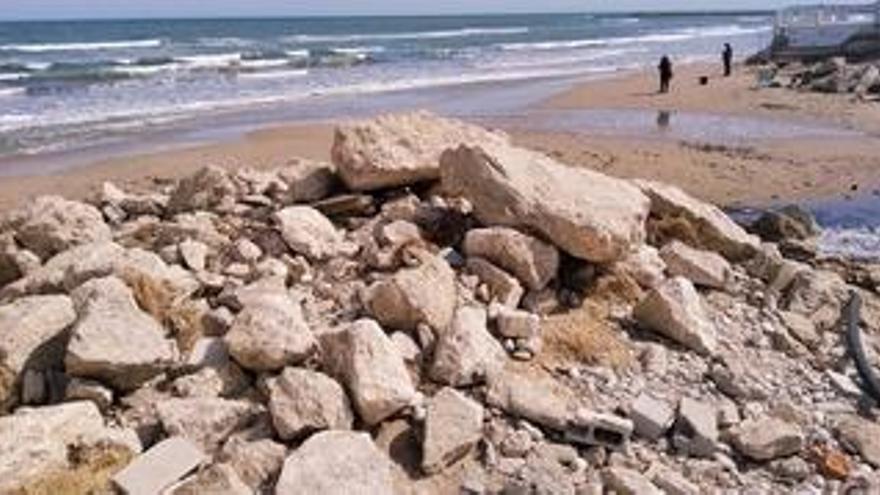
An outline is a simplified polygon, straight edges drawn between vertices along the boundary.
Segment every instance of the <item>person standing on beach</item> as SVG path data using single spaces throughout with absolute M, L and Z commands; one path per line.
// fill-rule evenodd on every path
M 670 84 L 673 77 L 673 69 L 671 60 L 668 56 L 664 55 L 661 59 L 658 66 L 660 77 L 660 93 L 668 93 L 670 88 Z
M 724 48 L 722 53 L 722 57 L 724 66 L 724 76 L 727 77 L 731 76 L 732 72 L 733 51 L 732 47 L 729 43 L 725 43 Z

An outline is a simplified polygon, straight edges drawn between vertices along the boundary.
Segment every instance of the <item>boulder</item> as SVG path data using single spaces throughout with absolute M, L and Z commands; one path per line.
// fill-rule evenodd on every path
M 750 235 L 717 207 L 694 198 L 675 186 L 649 181 L 639 180 L 635 182 L 651 200 L 651 214 L 659 218 L 680 218 L 690 223 L 701 247 L 724 254 L 728 259 L 739 260 L 749 258 L 759 250 L 760 243 L 757 237 Z
M 131 290 L 119 279 L 114 276 L 100 279 L 94 279 L 82 285 L 72 293 L 79 317 L 72 330 L 65 358 L 66 372 L 72 376 L 95 379 L 122 390 L 133 390 L 160 373 L 173 364 L 177 357 L 177 346 L 173 340 L 166 339 L 164 328 L 152 317 L 140 309 L 136 303 Z
M 76 317 L 72 301 L 66 296 L 36 296 L 19 299 L 14 302 L 0 306 L 0 411 L 17 402 L 22 378 L 27 368 L 47 368 L 59 361 L 59 350 L 63 353 L 63 343 L 59 341 L 53 350 L 52 343 L 62 338 L 66 329 L 75 321 Z
M 161 493 L 187 474 L 198 468 L 206 459 L 204 454 L 192 442 L 182 437 L 171 437 L 155 445 L 137 458 L 113 477 L 113 481 L 119 491 L 127 495 L 156 494 Z
M 731 266 L 725 258 L 713 252 L 695 249 L 679 241 L 672 241 L 661 249 L 660 255 L 667 267 L 669 274 L 673 276 L 680 276 L 688 279 L 696 285 L 716 289 L 724 289 L 726 285 L 731 272 Z
M 379 281 L 370 286 L 363 295 L 364 303 L 369 313 L 384 326 L 402 330 L 414 330 L 419 323 L 424 323 L 439 331 L 448 327 L 452 319 L 457 298 L 457 291 L 455 273 L 444 259 L 423 251 L 417 251 L 417 255 L 421 262 L 421 266 L 399 270 L 392 278 Z
M 714 354 L 717 348 L 717 332 L 715 326 L 709 319 L 699 294 L 688 279 L 677 277 L 668 280 L 653 290 L 634 310 L 634 316 L 641 325 L 666 337 L 690 349 L 703 354 Z
M 352 429 L 353 416 L 347 395 L 342 387 L 334 380 L 324 374 L 306 369 L 287 368 L 279 376 L 266 381 L 269 395 L 269 408 L 276 431 L 282 440 L 294 440 L 320 430 L 341 430 Z
M 373 120 L 348 123 L 337 127 L 331 154 L 340 176 L 349 188 L 356 191 L 365 191 L 409 185 L 422 181 L 435 180 L 440 177 L 439 162 L 441 152 L 462 144 L 507 143 L 507 137 L 500 133 L 494 133 L 462 122 L 441 118 L 425 112 L 379 116 Z
M 142 449 L 136 434 L 132 431 L 107 427 L 97 407 L 89 402 L 72 402 L 59 405 L 32 409 L 22 408 L 12 415 L 0 417 L 0 479 L 0 493 L 8 494 L 21 493 L 55 493 L 58 487 L 75 486 L 84 493 L 103 493 L 107 488 L 110 474 L 124 467 Z
M 395 493 L 390 459 L 377 448 L 368 434 L 345 431 L 326 431 L 312 436 L 286 459 L 275 490 L 276 495 L 298 494 L 309 495 L 349 495 L 354 493 L 366 495 L 383 495 Z
M 343 237 L 329 219 L 316 209 L 308 206 L 292 206 L 278 212 L 274 215 L 274 219 L 285 242 L 291 250 L 313 260 L 324 260 L 339 254 Z
M 467 386 L 483 382 L 488 375 L 504 367 L 507 353 L 489 332 L 487 326 L 488 317 L 485 309 L 475 306 L 463 306 L 458 309 L 449 328 L 439 333 L 429 373 L 431 379 L 439 383 L 455 386 Z
M 244 307 L 235 318 L 231 327 L 224 338 L 231 356 L 244 368 L 255 371 L 271 371 L 301 364 L 317 350 L 317 341 L 304 319 L 300 303 L 293 300 L 281 286 L 276 289 L 266 289 L 262 287 L 253 287 L 251 292 L 243 293 Z
M 627 182 L 584 169 L 565 166 L 539 153 L 513 147 L 484 144 L 480 147 L 464 146 L 446 151 L 441 158 L 442 187 L 448 194 L 462 196 L 473 204 L 476 217 L 484 224 L 524 228 L 538 233 L 572 256 L 597 263 L 620 261 L 645 239 L 645 223 L 649 209 L 649 201 L 638 189 Z
M 362 319 L 342 329 L 329 332 L 321 335 L 321 342 L 327 369 L 345 385 L 360 417 L 368 425 L 374 426 L 412 403 L 416 396 L 416 392 L 404 362 L 395 345 L 385 334 L 380 326 L 374 320 Z
M 159 402 L 155 407 L 164 431 L 171 436 L 181 436 L 191 441 L 206 453 L 214 453 L 231 434 L 252 422 L 260 411 L 259 407 L 249 402 L 216 398 L 174 398 Z
M 2 230 L 12 232 L 17 243 L 22 247 L 34 253 L 44 260 L 73 247 L 84 244 L 111 240 L 111 231 L 98 210 L 90 205 L 65 199 L 55 196 L 41 196 L 29 202 L 23 207 L 8 214 L 3 221 Z
M 804 445 L 804 437 L 799 427 L 781 419 L 773 417 L 763 417 L 763 418 L 748 420 L 738 425 L 732 432 L 732 444 L 741 454 L 755 461 L 768 461 L 782 457 L 786 457 L 797 454 Z
M 484 411 L 481 405 L 452 388 L 444 388 L 428 402 L 422 453 L 422 468 L 425 473 L 432 474 L 439 472 L 449 465 L 465 456 L 477 443 L 482 437 Z
M 234 203 L 236 194 L 236 188 L 227 171 L 215 166 L 208 166 L 199 170 L 194 174 L 179 181 L 170 196 L 168 207 L 171 212 L 176 213 L 204 210 L 208 211 L 223 207 L 227 207 Z
M 515 276 L 527 287 L 532 290 L 541 290 L 555 277 L 559 267 L 559 254 L 554 246 L 510 228 L 501 227 L 474 229 L 467 233 L 464 244 L 464 251 L 467 256 L 484 258 Z

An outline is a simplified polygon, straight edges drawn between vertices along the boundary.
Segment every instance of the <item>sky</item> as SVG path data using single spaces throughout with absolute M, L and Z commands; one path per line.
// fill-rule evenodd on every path
M 539 2 L 532 0 L 146 0 L 0 0 L 0 19 L 126 18 L 155 17 L 191 17 L 335 15 L 434 14 L 467 13 L 546 12 L 571 12 L 661 10 L 769 9 L 800 2 L 789 0 L 543 0 Z M 837 3 L 863 3 L 867 1 L 843 1 Z

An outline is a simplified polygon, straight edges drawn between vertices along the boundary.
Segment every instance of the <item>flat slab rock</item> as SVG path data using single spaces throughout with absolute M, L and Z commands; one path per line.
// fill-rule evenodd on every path
M 676 277 L 666 281 L 654 289 L 634 310 L 634 316 L 641 325 L 699 353 L 710 355 L 717 351 L 717 330 L 709 318 L 700 296 L 691 282 L 683 277 Z
M 452 388 L 444 388 L 428 402 L 423 449 L 422 470 L 427 473 L 436 473 L 466 455 L 482 437 L 482 432 L 484 411 L 481 405 Z
M 202 464 L 207 459 L 195 444 L 180 436 L 169 438 L 155 445 L 114 476 L 113 481 L 122 493 L 129 495 L 151 495 L 156 494 L 169 487 Z
M 352 494 L 375 495 L 385 495 L 394 493 L 391 460 L 378 449 L 368 434 L 345 431 L 328 431 L 313 435 L 289 456 L 285 462 L 275 489 L 276 495 L 348 495 Z
M 628 182 L 583 169 L 565 166 L 539 153 L 510 146 L 489 145 L 463 146 L 444 152 L 441 158 L 442 187 L 449 195 L 465 197 L 473 204 L 475 215 L 483 224 L 525 228 L 538 233 L 572 256 L 597 263 L 615 262 L 622 259 L 645 239 L 645 226 L 650 204 L 648 198 Z

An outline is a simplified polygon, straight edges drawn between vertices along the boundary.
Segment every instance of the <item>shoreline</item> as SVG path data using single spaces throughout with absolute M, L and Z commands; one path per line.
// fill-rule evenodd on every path
M 655 179 L 676 184 L 700 198 L 726 206 L 765 205 L 779 202 L 838 198 L 857 190 L 863 192 L 880 187 L 875 167 L 880 155 L 880 116 L 871 115 L 869 104 L 853 103 L 842 97 L 801 93 L 786 89 L 753 91 L 750 87 L 755 76 L 749 68 L 739 68 L 737 75 L 726 80 L 713 76 L 718 69 L 701 62 L 678 68 L 672 94 L 656 95 L 653 74 L 643 69 L 581 82 L 528 106 L 512 118 L 490 116 L 475 120 L 510 132 L 516 143 L 544 152 L 570 165 L 590 167 L 611 175 Z M 105 181 L 117 182 L 130 188 L 180 177 L 204 165 L 259 168 L 280 166 L 295 158 L 328 160 L 333 131 L 332 120 L 319 123 L 294 122 L 263 127 L 230 137 L 221 135 L 193 146 L 171 142 L 170 148 L 142 153 L 120 154 L 48 173 L 0 177 L 0 208 L 9 208 L 39 194 L 58 194 L 75 198 L 87 197 Z M 716 125 L 739 126 L 740 131 L 719 127 L 717 133 L 744 132 L 745 139 L 728 143 L 679 133 L 690 117 L 691 126 L 702 132 L 700 116 L 716 115 Z M 761 139 L 771 122 L 778 126 L 819 125 L 814 135 Z M 561 113 L 579 118 L 542 129 L 528 122 L 543 112 L 551 123 Z M 656 132 L 653 112 L 670 111 L 671 131 Z M 626 115 L 637 124 L 608 127 L 609 116 Z M 707 87 L 697 85 L 697 75 L 713 74 Z M 23 162 L 39 167 L 40 157 L 28 157 Z M 469 88 L 456 88 L 457 92 L 466 93 Z

